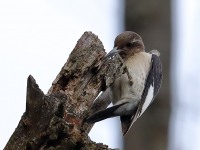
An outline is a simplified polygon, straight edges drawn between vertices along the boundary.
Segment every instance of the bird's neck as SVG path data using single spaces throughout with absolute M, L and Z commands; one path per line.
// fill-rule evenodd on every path
M 121 53 L 120 55 L 124 61 L 128 60 L 130 58 L 135 55 L 136 55 L 141 52 L 145 52 L 145 50 L 140 48 L 136 48 L 128 52 Z

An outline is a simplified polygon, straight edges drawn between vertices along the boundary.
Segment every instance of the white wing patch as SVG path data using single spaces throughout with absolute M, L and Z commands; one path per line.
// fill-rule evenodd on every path
M 146 96 L 144 104 L 143 104 L 141 112 L 139 116 L 137 117 L 140 117 L 144 112 L 150 104 L 153 98 L 154 94 L 154 86 L 153 85 L 155 84 L 151 85 L 150 86 L 148 90 L 147 96 Z

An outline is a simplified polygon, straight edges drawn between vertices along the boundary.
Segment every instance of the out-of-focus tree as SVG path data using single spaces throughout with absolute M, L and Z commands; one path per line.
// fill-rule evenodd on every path
M 169 82 L 169 69 L 171 37 L 170 14 L 170 1 L 162 0 L 139 0 L 126 0 L 125 15 L 125 29 L 137 32 L 142 37 L 147 51 L 154 49 L 160 50 L 161 56 L 161 60 L 163 64 L 163 73 L 164 77 L 162 86 L 159 94 L 155 100 L 139 120 L 135 123 L 130 131 L 125 138 L 125 150 L 130 150 L 134 149 L 139 150 L 163 150 L 167 149 L 168 128 L 169 112 L 170 87 Z
M 200 93 L 200 80 L 199 76 L 200 72 L 200 53 L 199 49 L 200 29 L 199 31 L 200 23 L 200 0 L 189 0 L 191 1 L 183 0 L 173 0 L 172 3 L 172 49 L 171 74 L 171 85 L 172 97 L 171 108 L 172 112 L 170 118 L 169 143 L 168 150 L 199 150 L 200 148 L 200 99 L 199 101 Z

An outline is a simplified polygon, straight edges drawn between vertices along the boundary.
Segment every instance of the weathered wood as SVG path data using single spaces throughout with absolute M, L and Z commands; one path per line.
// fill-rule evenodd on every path
M 32 76 L 28 76 L 27 87 L 26 110 L 21 119 L 16 129 L 7 144 L 4 150 L 21 150 L 25 149 L 30 150 L 38 149 L 43 150 L 65 149 L 69 150 L 108 149 L 108 147 L 102 144 L 97 144 L 91 141 L 88 134 L 92 126 L 84 122 L 84 118 L 88 117 L 88 114 L 96 111 L 100 108 L 106 108 L 110 102 L 106 100 L 102 101 L 99 101 L 102 97 L 94 103 L 94 107 L 92 107 L 94 100 L 102 90 L 104 90 L 113 83 L 114 79 L 126 71 L 123 63 L 119 56 L 109 59 L 104 57 L 106 53 L 101 42 L 98 37 L 90 32 L 85 32 L 79 40 L 70 55 L 68 59 L 57 76 L 47 94 L 45 96 Z

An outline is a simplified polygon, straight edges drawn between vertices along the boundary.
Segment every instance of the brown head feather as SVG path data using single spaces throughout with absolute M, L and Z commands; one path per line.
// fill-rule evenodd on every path
M 114 47 L 117 47 L 117 49 L 121 49 L 122 50 L 118 53 L 120 54 L 122 58 L 126 58 L 127 56 L 134 55 L 134 53 L 145 51 L 145 49 L 142 39 L 137 33 L 130 31 L 126 31 L 122 33 L 117 36 L 114 42 Z

